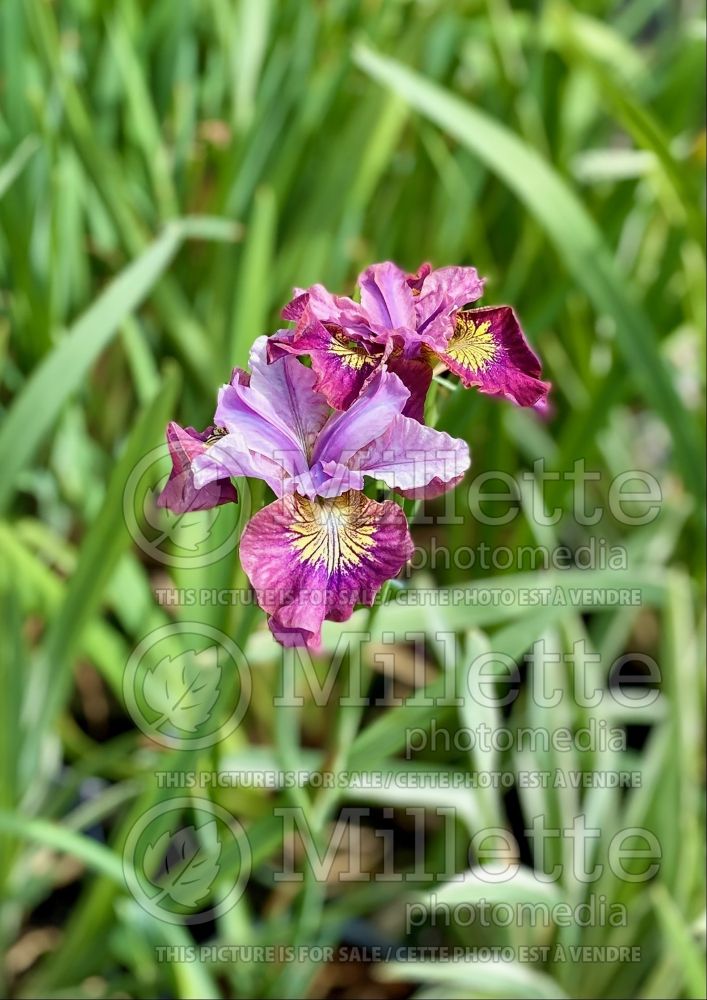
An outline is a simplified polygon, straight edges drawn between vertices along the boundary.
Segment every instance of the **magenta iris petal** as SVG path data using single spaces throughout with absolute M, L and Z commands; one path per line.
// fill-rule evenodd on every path
M 484 283 L 475 268 L 451 266 L 433 270 L 424 278 L 416 304 L 416 319 L 418 332 L 424 336 L 425 343 L 434 351 L 444 347 L 454 332 L 454 314 L 466 305 L 479 299 L 483 295 Z
M 346 463 L 350 457 L 386 430 L 395 416 L 401 413 L 409 397 L 409 393 L 398 377 L 381 366 L 371 376 L 363 391 L 349 409 L 332 417 L 319 437 L 313 453 L 313 460 L 323 462 L 332 461 Z
M 325 396 L 330 406 L 342 410 L 347 409 L 359 394 L 366 380 L 383 358 L 383 348 L 365 341 L 349 339 L 339 327 L 327 328 L 317 320 L 298 333 L 295 329 L 278 331 L 270 340 L 268 355 L 270 362 L 288 353 L 297 355 L 308 354 L 316 377 L 315 388 Z
M 454 329 L 454 315 L 457 310 L 479 298 L 483 292 L 483 283 L 474 267 L 445 267 L 434 270 L 428 265 L 422 265 L 415 275 L 407 275 L 391 261 L 369 267 L 359 278 L 362 305 L 368 317 L 371 331 L 378 343 L 396 345 L 407 359 L 417 357 L 424 346 L 434 351 L 443 350 Z
M 414 487 L 410 489 L 398 489 L 400 495 L 407 499 L 419 500 L 424 499 L 432 499 L 453 490 L 464 478 L 464 474 L 462 473 L 450 479 L 436 477 L 430 480 L 427 485 L 420 487 Z
M 393 262 L 387 261 L 367 267 L 358 278 L 361 300 L 360 304 L 347 297 L 333 295 L 320 285 L 314 285 L 304 292 L 297 288 L 295 297 L 283 311 L 283 315 L 297 324 L 293 332 L 283 331 L 277 334 L 270 352 L 270 361 L 284 353 L 309 354 L 317 379 L 316 387 L 336 409 L 348 409 L 376 363 L 386 362 L 411 391 L 405 414 L 421 421 L 424 413 L 424 402 L 431 380 L 429 353 L 443 354 L 454 331 L 456 311 L 480 298 L 484 282 L 473 267 L 445 267 L 434 270 L 424 263 L 415 274 L 407 274 Z
M 437 310 L 440 302 L 444 302 L 445 311 L 449 312 L 460 309 L 466 305 L 479 299 L 483 294 L 485 283 L 474 267 L 446 266 L 434 270 L 430 269 L 421 280 L 419 295 L 416 300 L 417 318 L 420 323 L 427 321 Z
M 416 326 L 414 294 L 407 281 L 405 272 L 393 263 L 388 261 L 368 267 L 359 277 L 358 282 L 361 293 L 361 304 L 369 319 L 373 324 L 390 331 L 399 329 L 414 330 Z
M 223 436 L 205 453 L 199 456 L 194 462 L 194 477 L 197 487 L 202 488 L 222 475 L 225 468 L 231 476 L 241 476 L 262 479 L 278 497 L 286 492 L 287 484 L 298 475 L 309 476 L 304 461 L 297 455 L 292 453 L 290 446 L 275 451 L 276 458 L 271 458 L 265 446 L 261 442 L 257 447 L 264 450 L 250 449 L 247 442 L 252 439 L 251 435 L 245 436 L 239 432 L 232 432 Z
M 194 462 L 195 481 L 200 487 L 213 480 L 224 467 L 232 475 L 250 476 L 263 479 L 279 497 L 293 487 L 288 482 L 295 477 L 304 476 L 308 485 L 303 488 L 306 493 L 316 495 L 316 488 L 311 485 L 309 474 L 309 456 L 319 433 L 329 416 L 329 408 L 324 397 L 314 390 L 315 374 L 292 357 L 285 357 L 270 365 L 266 362 L 267 338 L 261 336 L 254 344 L 250 360 L 252 371 L 249 383 L 239 380 L 221 388 L 215 419 L 228 432 Z
M 388 357 L 386 365 L 389 370 L 398 376 L 410 393 L 409 398 L 403 410 L 403 415 L 420 422 L 424 420 L 424 411 L 426 398 L 432 379 L 433 371 L 428 361 L 421 358 L 405 358 L 396 351 Z
M 364 474 L 359 470 L 335 461 L 324 461 L 319 464 L 322 476 L 322 482 L 319 488 L 319 496 L 330 498 L 337 496 L 344 492 L 351 490 L 364 490 Z
M 458 313 L 454 335 L 444 352 L 440 352 L 438 356 L 448 369 L 459 376 L 466 387 L 476 386 L 486 394 L 506 397 L 518 405 L 543 408 L 550 386 L 540 379 L 541 367 L 539 360 L 529 347 L 513 309 L 507 306 L 480 308 Z
M 183 428 L 174 422 L 170 422 L 167 429 L 167 439 L 173 466 L 168 480 L 157 500 L 157 505 L 179 513 L 209 509 L 230 502 L 237 502 L 237 492 L 230 480 L 230 475 L 223 466 L 219 466 L 212 480 L 200 487 L 195 486 L 193 463 L 196 458 L 207 453 L 210 447 L 207 443 L 212 436 L 213 428 L 209 427 L 202 434 L 191 427 Z
M 294 472 L 297 467 L 296 458 L 304 454 L 304 450 L 278 423 L 274 423 L 263 413 L 255 407 L 261 402 L 248 393 L 242 394 L 233 387 L 227 386 L 220 389 L 215 420 L 229 432 L 218 443 L 224 454 L 234 451 L 234 447 L 247 453 L 261 454 L 279 462 Z M 237 475 L 244 473 L 233 471 Z
M 276 638 L 285 645 L 305 645 L 316 649 L 320 643 L 323 620 L 345 621 L 350 617 L 356 604 L 371 604 L 383 583 L 398 573 L 412 555 L 413 545 L 403 510 L 393 502 L 376 503 L 359 492 L 350 492 L 331 500 L 311 500 L 295 495 L 278 500 L 258 512 L 245 528 L 240 544 L 241 562 L 256 592 L 259 603 L 270 617 L 269 625 Z
M 470 452 L 466 442 L 400 415 L 390 423 L 387 430 L 351 459 L 349 465 L 360 470 L 363 474 L 379 480 L 404 495 L 419 498 L 436 496 L 450 489 L 458 483 L 470 464 Z
M 298 324 L 298 333 L 304 331 L 313 321 L 326 325 L 330 324 L 346 331 L 355 337 L 370 338 L 369 318 L 362 306 L 347 297 L 334 295 L 321 285 L 317 284 L 310 287 L 306 292 L 306 300 L 301 308 L 298 301 L 300 295 L 284 309 L 283 314 L 286 318 L 290 318 L 293 312 L 299 311 Z
M 306 453 L 312 448 L 317 435 L 330 414 L 325 398 L 314 390 L 315 377 L 311 370 L 305 368 L 293 358 L 284 358 L 281 364 L 270 366 L 267 360 L 268 338 L 260 337 L 254 342 L 249 361 L 251 372 L 250 384 L 246 386 L 236 385 L 236 391 L 246 404 L 261 415 L 288 438 L 294 446 Z
M 411 289 L 413 289 L 415 293 L 419 293 L 421 290 L 425 280 L 432 270 L 432 265 L 429 263 L 424 263 L 418 268 L 417 272 L 406 275 L 406 280 Z
M 309 295 L 307 291 L 303 289 L 296 288 L 293 290 L 294 294 L 293 299 L 282 309 L 282 316 L 284 319 L 297 322 L 300 318 L 305 307 L 308 301 Z

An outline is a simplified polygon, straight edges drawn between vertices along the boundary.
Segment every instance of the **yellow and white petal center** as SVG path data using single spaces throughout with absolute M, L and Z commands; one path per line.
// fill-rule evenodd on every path
M 494 361 L 497 353 L 497 346 L 491 331 L 491 323 L 487 321 L 478 322 L 461 312 L 457 317 L 455 331 L 449 343 L 446 353 L 454 361 L 474 372 L 482 370 Z
M 365 515 L 365 497 L 361 493 L 349 492 L 333 499 L 318 499 L 314 501 L 298 495 L 294 495 L 293 518 L 289 530 L 290 542 L 302 561 L 316 567 L 323 566 L 328 574 L 359 564 L 374 544 L 375 525 L 367 521 Z

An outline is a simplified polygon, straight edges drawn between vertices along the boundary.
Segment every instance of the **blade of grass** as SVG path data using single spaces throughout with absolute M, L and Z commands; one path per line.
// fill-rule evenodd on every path
M 33 819 L 0 809 L 0 830 L 78 858 L 92 870 L 105 876 L 121 888 L 125 886 L 122 864 L 120 858 L 104 845 L 95 840 L 67 828 L 60 824 L 41 819 Z
M 268 38 L 272 7 L 271 0 L 261 0 L 257 3 L 253 3 L 249 0 L 240 0 L 234 22 L 231 49 L 233 88 L 233 122 L 237 130 L 244 131 L 249 127 L 254 116 L 260 75 Z
M 445 963 L 422 960 L 384 963 L 377 969 L 377 978 L 383 981 L 399 981 L 441 985 L 448 989 L 457 989 L 462 991 L 459 996 L 492 997 L 496 1000 L 521 997 L 531 1000 L 546 1000 L 564 998 L 565 994 L 550 976 L 515 962 L 484 963 L 480 961 L 454 962 Z
M 15 400 L 0 429 L 0 462 L 4 471 L 0 483 L 0 510 L 5 510 L 15 489 L 17 474 L 29 465 L 46 435 L 52 430 L 64 404 L 71 394 L 80 388 L 94 362 L 116 334 L 124 321 L 149 294 L 168 266 L 184 240 L 191 237 L 214 238 L 224 234 L 223 220 L 189 218 L 167 224 L 163 232 L 146 251 L 121 272 L 77 321 L 52 351 L 36 369 Z
M 228 360 L 231 365 L 243 366 L 247 363 L 250 346 L 256 337 L 265 332 L 271 302 L 272 286 L 271 278 L 277 217 L 277 208 L 273 191 L 268 186 L 257 190 L 247 230 L 236 288 Z
M 10 588 L 10 573 L 0 583 L 0 619 L 2 626 L 3 641 L 0 647 L 0 687 L 3 693 L 0 702 L 0 809 L 12 811 L 16 806 L 18 797 L 17 752 L 21 739 L 18 722 L 22 696 L 21 692 L 25 655 L 21 631 L 20 603 L 16 592 Z M 0 888 L 4 894 L 15 851 L 15 842 L 6 830 L 0 838 Z
M 693 1000 L 700 1000 L 705 994 L 705 985 L 707 973 L 704 956 L 693 937 L 688 926 L 675 902 L 661 883 L 652 887 L 652 894 L 656 915 L 664 936 L 664 946 L 667 956 L 674 956 L 681 971 L 687 996 Z
M 115 888 L 125 891 L 124 860 L 109 848 L 97 841 L 57 823 L 41 819 L 32 819 L 0 809 L 0 830 L 36 844 L 77 858 L 91 870 L 103 876 Z M 202 962 L 184 963 L 179 962 L 175 971 L 182 980 L 185 991 L 182 996 L 217 998 L 222 995 Z M 170 944 L 183 949 L 192 941 L 183 927 L 166 924 L 146 914 L 149 923 L 154 924 L 159 936 Z
M 22 172 L 27 164 L 40 147 L 40 140 L 34 136 L 28 136 L 23 140 L 10 157 L 0 168 L 0 198 L 2 198 Z
M 61 608 L 50 624 L 35 668 L 27 683 L 24 725 L 33 738 L 27 744 L 21 764 L 26 779 L 37 771 L 43 737 L 61 709 L 70 689 L 72 660 L 81 641 L 84 628 L 98 609 L 106 587 L 119 558 L 131 540 L 123 515 L 123 497 L 126 480 L 134 467 L 161 435 L 174 403 L 178 385 L 178 371 L 172 367 L 163 380 L 159 391 L 142 412 L 134 426 L 122 454 L 114 468 L 100 512 L 83 541 L 77 565 L 66 589 Z M 30 795 L 37 795 L 41 790 L 41 782 L 34 781 Z

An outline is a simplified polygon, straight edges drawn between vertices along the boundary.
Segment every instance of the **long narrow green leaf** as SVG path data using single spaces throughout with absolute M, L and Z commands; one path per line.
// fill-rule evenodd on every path
M 18 800 L 17 750 L 20 743 L 19 716 L 21 703 L 25 653 L 22 641 L 22 616 L 17 593 L 11 588 L 9 566 L 0 579 L 0 622 L 2 626 L 3 641 L 0 645 L 0 689 L 2 693 L 0 700 L 0 809 L 14 810 Z M 0 891 L 5 892 L 7 875 L 11 869 L 14 853 L 14 842 L 5 832 L 0 838 Z
M 112 887 L 125 891 L 124 859 L 108 847 L 97 841 L 57 823 L 41 819 L 32 819 L 0 809 L 0 831 L 18 838 L 77 858 L 92 871 L 106 878 Z M 183 979 L 185 991 L 181 996 L 216 998 L 221 995 L 203 963 L 176 964 L 175 973 Z M 183 928 L 159 922 L 148 914 L 144 917 L 170 945 L 185 950 L 191 940 Z
M 656 914 L 664 936 L 665 954 L 676 958 L 684 980 L 687 996 L 694 1000 L 698 1000 L 705 995 L 705 981 L 707 971 L 704 954 L 699 948 L 677 905 L 668 893 L 664 885 L 660 884 L 653 887 L 652 894 Z
M 616 265 L 601 232 L 578 198 L 541 156 L 500 123 L 397 61 L 381 55 L 364 45 L 357 45 L 354 57 L 358 65 L 374 79 L 398 93 L 412 106 L 472 151 L 512 189 L 547 232 L 564 264 L 587 294 L 599 314 L 608 314 L 615 320 L 617 342 L 649 403 L 658 409 L 672 433 L 677 463 L 686 482 L 703 498 L 705 491 L 701 444 L 695 425 L 677 392 L 667 366 L 661 358 L 652 322 L 634 299 Z
M 221 238 L 232 234 L 234 228 L 221 220 L 190 218 L 169 223 L 152 245 L 120 274 L 77 321 L 35 371 L 13 404 L 0 429 L 0 462 L 4 471 L 0 481 L 0 510 L 6 509 L 15 487 L 17 474 L 29 465 L 44 438 L 53 428 L 64 403 L 82 385 L 90 368 L 115 335 L 124 321 L 147 297 L 186 238 Z
M 123 514 L 123 499 L 126 480 L 137 463 L 157 441 L 173 407 L 178 385 L 178 371 L 171 369 L 151 403 L 143 410 L 113 471 L 102 507 L 83 542 L 77 566 L 67 586 L 61 607 L 51 622 L 27 690 L 25 725 L 31 736 L 23 762 L 25 777 L 34 772 L 43 735 L 62 705 L 70 687 L 72 659 L 81 641 L 84 629 L 100 605 L 107 584 L 120 556 L 130 543 L 131 539 Z
M 4 831 L 53 849 L 77 857 L 93 870 L 107 877 L 122 888 L 125 884 L 121 859 L 112 851 L 104 845 L 84 835 L 52 822 L 40 819 L 31 819 L 0 809 L 0 830 Z
M 267 43 L 272 10 L 271 0 L 259 0 L 258 4 L 250 0 L 240 0 L 235 18 L 232 45 L 233 103 L 233 121 L 237 129 L 244 130 L 250 125 L 254 115 L 259 79 L 265 50 Z
M 257 190 L 246 234 L 239 277 L 236 285 L 229 353 L 229 360 L 232 365 L 244 366 L 247 362 L 250 346 L 255 338 L 266 332 L 265 326 L 271 302 L 272 286 L 271 279 L 274 241 L 277 218 L 277 208 L 273 191 L 268 186 Z
M 0 199 L 7 192 L 39 147 L 39 140 L 32 135 L 23 140 L 9 159 L 0 168 Z
M 407 981 L 438 984 L 448 990 L 459 990 L 458 996 L 475 997 L 492 997 L 496 999 L 522 997 L 528 1000 L 550 1000 L 567 996 L 552 978 L 518 962 L 485 962 L 479 961 L 451 962 L 437 962 L 429 960 L 383 963 L 377 971 L 378 978 L 384 981 Z

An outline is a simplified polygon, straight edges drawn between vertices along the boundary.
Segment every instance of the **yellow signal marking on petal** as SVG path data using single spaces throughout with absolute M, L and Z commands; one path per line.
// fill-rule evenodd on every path
M 220 438 L 224 436 L 228 433 L 226 428 L 217 426 L 214 426 L 213 430 L 209 437 L 205 441 L 206 446 L 210 446 L 216 443 Z
M 340 335 L 334 334 L 331 344 L 329 348 L 329 352 L 337 356 L 343 364 L 357 371 L 361 370 L 366 365 L 373 365 L 376 361 L 363 350 L 357 348 Z
M 361 499 L 349 493 L 333 499 L 319 499 L 314 501 L 298 496 L 294 498 L 294 518 L 290 526 L 291 542 L 303 561 L 315 566 L 323 564 L 328 574 L 358 564 L 374 543 L 375 525 L 363 521 Z
M 493 361 L 497 352 L 497 346 L 493 338 L 490 320 L 477 323 L 470 317 L 460 314 L 457 318 L 455 332 L 449 343 L 446 353 L 455 361 L 474 372 L 481 370 Z

